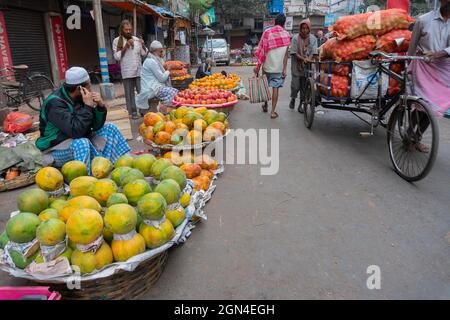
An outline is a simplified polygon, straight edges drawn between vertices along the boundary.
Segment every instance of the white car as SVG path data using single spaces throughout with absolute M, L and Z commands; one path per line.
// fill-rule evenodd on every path
M 217 38 L 213 39 L 210 39 L 204 42 L 202 50 L 202 57 L 212 57 L 215 63 L 225 63 L 226 65 L 230 65 L 230 48 L 226 40 Z

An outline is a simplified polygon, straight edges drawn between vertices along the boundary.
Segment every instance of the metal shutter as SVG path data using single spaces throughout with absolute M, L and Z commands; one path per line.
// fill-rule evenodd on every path
M 42 72 L 51 78 L 51 73 L 49 55 L 44 22 L 43 14 L 38 12 L 25 10 L 7 9 L 4 12 L 6 26 L 12 59 L 14 65 L 25 64 L 29 66 L 29 72 Z

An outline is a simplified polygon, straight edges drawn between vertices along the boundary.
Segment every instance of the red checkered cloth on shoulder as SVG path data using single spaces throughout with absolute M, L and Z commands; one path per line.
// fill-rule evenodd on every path
M 277 25 L 269 29 L 264 32 L 259 43 L 258 48 L 255 54 L 258 59 L 258 67 L 260 67 L 266 60 L 267 55 L 270 50 L 282 47 L 289 46 L 291 41 L 290 34 L 282 27 Z

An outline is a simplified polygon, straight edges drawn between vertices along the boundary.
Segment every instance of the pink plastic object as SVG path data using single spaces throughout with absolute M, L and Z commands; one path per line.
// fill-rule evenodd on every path
M 178 107 L 182 105 L 188 107 L 206 107 L 207 109 L 222 108 L 231 107 L 235 105 L 240 101 L 238 100 L 234 100 L 236 101 L 229 102 L 222 104 L 212 104 L 208 105 L 196 104 L 188 104 L 179 102 L 174 100 L 173 102 L 173 106 L 176 107 Z
M 48 287 L 42 287 L 37 286 L 33 287 L 0 287 L 0 300 L 20 300 L 23 296 L 43 295 L 47 297 L 47 300 L 61 300 L 61 294 L 57 292 L 50 292 Z

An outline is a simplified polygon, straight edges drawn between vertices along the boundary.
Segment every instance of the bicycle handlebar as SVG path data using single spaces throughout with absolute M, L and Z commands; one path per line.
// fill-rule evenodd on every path
M 428 62 L 432 61 L 431 60 L 429 57 L 425 56 L 401 56 L 390 54 L 380 51 L 374 51 L 370 53 L 369 56 L 373 58 L 382 57 L 386 58 L 390 60 L 420 60 Z

